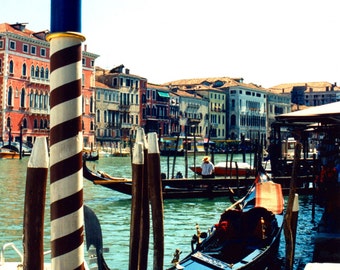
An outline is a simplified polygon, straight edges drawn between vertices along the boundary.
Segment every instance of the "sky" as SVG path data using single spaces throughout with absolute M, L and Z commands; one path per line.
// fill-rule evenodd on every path
M 110 69 L 121 64 L 130 69 L 130 73 L 147 78 L 150 83 L 164 83 L 181 79 L 221 77 L 243 78 L 245 83 L 255 83 L 267 88 L 284 83 L 313 82 L 326 81 L 332 83 L 337 82 L 340 86 L 340 48 L 337 41 L 339 36 L 338 0 L 192 0 L 82 0 L 82 33 L 86 39 L 87 51 L 100 55 L 96 60 L 96 65 L 106 69 Z M 10 23 L 23 22 L 28 23 L 27 28 L 36 32 L 50 29 L 50 0 L 44 0 L 1 0 L 1 23 Z

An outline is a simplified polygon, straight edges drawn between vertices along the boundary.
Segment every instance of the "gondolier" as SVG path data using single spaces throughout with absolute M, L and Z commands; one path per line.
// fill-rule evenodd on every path
M 205 156 L 202 161 L 203 161 L 202 166 L 201 164 L 202 172 L 201 171 L 202 178 L 213 178 L 214 176 L 214 170 L 215 168 L 213 163 L 211 162 L 209 157 L 207 156 Z

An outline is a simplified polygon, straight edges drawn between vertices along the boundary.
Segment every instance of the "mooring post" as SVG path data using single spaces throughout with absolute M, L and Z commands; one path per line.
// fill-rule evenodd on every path
M 44 270 L 44 249 L 43 245 L 44 229 L 44 219 L 47 181 L 49 161 L 46 138 L 44 137 L 37 137 L 28 162 L 26 178 L 25 198 L 24 209 L 24 237 L 23 241 L 24 245 L 24 269 L 29 270 L 33 269 L 38 270 Z
M 137 141 L 134 146 L 133 152 L 132 173 L 132 190 L 131 211 L 130 234 L 129 260 L 129 270 L 135 270 L 139 269 L 139 260 L 138 256 L 139 250 L 139 241 L 140 237 L 143 232 L 140 230 L 141 216 L 141 209 L 142 211 L 141 202 L 141 193 L 143 176 L 144 162 L 143 144 Z
M 158 270 L 163 269 L 164 255 L 164 218 L 163 199 L 161 178 L 160 161 L 160 154 L 159 150 L 157 137 L 157 133 L 148 133 L 148 142 L 149 146 L 148 153 L 148 163 L 149 185 L 149 194 L 151 205 L 153 232 L 154 253 L 153 262 L 153 269 Z
M 136 142 L 140 142 L 143 144 L 144 162 L 144 170 L 142 178 L 141 197 L 141 214 L 140 229 L 141 233 L 139 241 L 139 249 L 138 254 L 139 266 L 139 270 L 147 270 L 148 260 L 149 243 L 150 235 L 150 217 L 149 194 L 149 190 L 148 170 L 147 166 L 148 162 L 148 143 L 146 139 L 145 133 L 143 128 L 138 128 L 136 136 Z
M 81 33 L 81 0 L 51 0 L 51 33 L 46 37 L 50 44 L 50 166 L 50 179 L 51 227 L 51 257 L 52 269 L 84 269 L 84 230 L 83 197 L 82 154 L 83 145 L 82 122 L 82 51 L 81 44 L 85 39 Z

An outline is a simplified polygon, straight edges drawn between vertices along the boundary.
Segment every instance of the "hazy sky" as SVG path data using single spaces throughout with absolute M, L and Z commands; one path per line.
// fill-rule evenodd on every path
M 209 0 L 82 0 L 82 34 L 86 36 L 87 51 L 100 55 L 95 64 L 107 70 L 121 64 L 130 69 L 130 73 L 147 78 L 149 82 L 162 83 L 178 79 L 225 76 L 230 77 L 243 77 L 246 83 L 252 82 L 267 87 L 283 83 L 326 81 L 333 83 L 339 81 L 340 48 L 338 41 L 340 20 L 338 15 L 340 2 L 337 0 Z M 1 0 L 1 23 L 27 22 L 29 30 L 38 31 L 50 29 L 50 0 L 13 0 L 9 1 Z

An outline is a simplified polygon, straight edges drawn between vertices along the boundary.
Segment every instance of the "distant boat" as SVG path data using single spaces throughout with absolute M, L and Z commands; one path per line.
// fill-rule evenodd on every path
M 242 162 L 218 162 L 215 166 L 215 173 L 214 171 L 215 176 L 238 176 L 247 177 L 254 176 L 256 171 L 250 164 Z M 199 175 L 201 175 L 202 169 L 199 165 L 195 167 L 191 166 L 192 167 L 189 167 L 192 171 Z
M 83 153 L 83 159 L 87 160 L 88 161 L 95 161 L 99 159 L 99 155 L 98 151 L 90 150 L 84 150 Z
M 20 157 L 20 156 L 19 152 L 18 152 L 11 150 L 3 148 L 1 148 L 0 151 L 0 158 L 3 159 L 19 159 Z
M 191 245 L 192 251 L 182 260 L 179 259 L 181 252 L 177 249 L 172 262 L 174 266 L 169 269 L 183 269 L 187 270 L 208 269 L 245 270 L 266 269 L 270 269 L 277 255 L 280 241 L 280 237 L 283 225 L 283 197 L 280 184 L 276 184 L 271 181 L 267 181 L 254 184 L 245 197 L 235 203 L 221 214 L 220 220 L 216 222 L 212 222 L 211 230 L 207 232 L 201 232 L 197 223 L 196 228 L 197 233 L 191 239 Z

